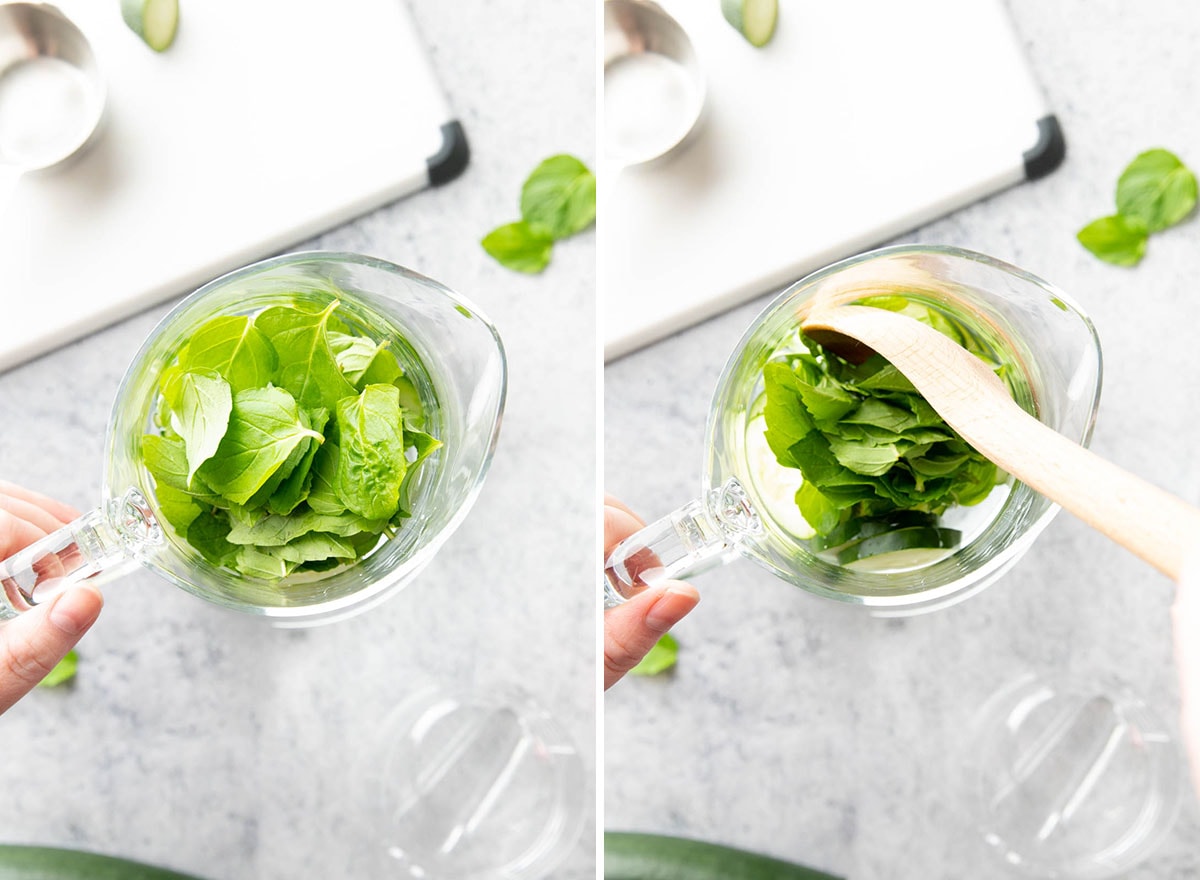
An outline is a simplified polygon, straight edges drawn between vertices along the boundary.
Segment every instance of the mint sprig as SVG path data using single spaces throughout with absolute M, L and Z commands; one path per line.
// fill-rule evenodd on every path
M 561 154 L 543 160 L 524 182 L 520 197 L 521 221 L 500 225 L 480 241 L 486 252 L 507 268 L 531 274 L 541 273 L 550 262 L 554 243 L 583 231 L 594 223 L 596 210 L 596 181 L 592 172 L 577 157 Z
M 1092 221 L 1076 234 L 1079 242 L 1101 260 L 1120 266 L 1134 266 L 1143 258 L 1150 235 L 1176 225 L 1191 214 L 1197 202 L 1197 179 L 1178 157 L 1165 149 L 1157 148 L 1143 152 L 1128 165 L 1119 178 L 1116 191 L 1117 214 Z

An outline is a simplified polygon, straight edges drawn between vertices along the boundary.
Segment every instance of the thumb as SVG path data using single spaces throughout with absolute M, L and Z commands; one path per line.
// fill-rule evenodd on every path
M 46 604 L 31 609 L 0 628 L 0 713 L 4 712 L 40 682 L 78 641 L 98 617 L 103 603 L 102 596 L 95 587 L 80 586 L 69 589 Z
M 622 605 L 606 610 L 604 620 L 604 669 L 606 690 L 637 664 L 665 633 L 696 606 L 700 596 L 690 584 L 679 581 L 666 581 L 651 589 L 647 589 Z

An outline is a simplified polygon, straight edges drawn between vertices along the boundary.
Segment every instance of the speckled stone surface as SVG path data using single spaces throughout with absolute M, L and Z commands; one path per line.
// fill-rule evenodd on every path
M 81 670 L 72 689 L 36 692 L 0 719 L 0 785 L 5 805 L 0 840 L 78 846 L 148 860 L 215 879 L 388 877 L 382 839 L 353 768 L 366 759 L 380 721 L 396 702 L 426 680 L 461 689 L 516 682 L 561 721 L 581 752 L 589 779 L 595 772 L 594 506 L 596 430 L 593 232 L 561 244 L 544 276 L 532 278 L 504 271 L 482 252 L 477 241 L 493 226 L 517 218 L 520 182 L 542 158 L 563 151 L 594 159 L 594 8 L 585 2 L 538 7 L 478 0 L 450 3 L 413 0 L 412 8 L 445 90 L 471 141 L 473 160 L 463 177 L 442 188 L 417 194 L 321 236 L 307 246 L 369 253 L 427 273 L 474 300 L 497 324 L 507 347 L 510 375 L 507 411 L 492 471 L 471 515 L 415 584 L 365 616 L 312 631 L 282 631 L 203 603 L 141 572 L 107 589 L 104 615 L 80 646 Z M 105 424 L 114 393 L 129 360 L 166 307 L 145 313 L 0 376 L 0 475 L 87 509 L 99 502 Z M 594 794 L 588 787 L 584 833 L 556 877 L 574 880 L 595 876 Z M 377 83 L 382 101 L 394 84 Z
M 988 694 L 1023 672 L 1118 678 L 1142 696 L 1172 730 L 1177 730 L 1178 693 L 1168 628 L 1170 583 L 1066 514 L 1059 516 L 1009 576 L 977 597 L 934 615 L 899 621 L 874 620 L 857 609 L 809 596 L 745 562 L 696 578 L 704 600 L 675 631 L 683 646 L 674 676 L 622 682 L 605 697 L 605 826 L 679 834 L 771 852 L 860 880 L 1009 877 L 977 845 L 961 796 L 955 796 L 970 718 Z M 1013 1 L 1014 21 L 1068 139 L 1068 161 L 1041 182 L 1016 187 L 898 240 L 969 247 L 1020 265 L 1064 288 L 1091 314 L 1102 340 L 1106 375 L 1094 450 L 1193 502 L 1200 502 L 1200 467 L 1196 454 L 1200 376 L 1195 366 L 1195 328 L 1200 325 L 1200 254 L 1196 218 L 1152 240 L 1143 265 L 1128 271 L 1097 262 L 1073 240 L 1078 227 L 1112 210 L 1112 192 L 1122 167 L 1140 151 L 1161 144 L 1200 168 L 1200 124 L 1182 85 L 1200 79 L 1200 20 L 1188 5 L 1162 0 L 1141 4 Z M 649 519 L 698 496 L 707 403 L 728 355 L 767 297 L 607 366 L 605 373 L 605 487 Z M 1125 876 L 1138 880 L 1200 877 L 1200 806 L 1188 792 L 1177 824 L 1151 858 Z

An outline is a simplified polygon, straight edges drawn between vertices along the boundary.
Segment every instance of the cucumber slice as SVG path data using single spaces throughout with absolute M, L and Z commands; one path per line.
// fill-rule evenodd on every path
M 160 52 L 165 51 L 172 44 L 177 32 L 179 13 L 178 0 L 122 0 L 121 7 L 122 17 L 130 29 L 155 51 Z
M 837 552 L 849 544 L 867 537 L 908 527 L 936 527 L 938 519 L 935 515 L 919 511 L 899 510 L 876 516 L 852 518 L 834 528 L 828 535 L 817 535 L 810 542 L 812 548 L 818 552 Z
M 778 0 L 722 0 L 721 5 L 722 13 L 726 20 L 753 45 L 757 47 L 765 46 L 771 39 L 775 31 L 778 13 Z
M 892 531 L 863 538 L 840 549 L 836 555 L 838 563 L 861 570 L 880 571 L 917 567 L 942 558 L 959 545 L 962 533 L 953 529 L 918 526 Z

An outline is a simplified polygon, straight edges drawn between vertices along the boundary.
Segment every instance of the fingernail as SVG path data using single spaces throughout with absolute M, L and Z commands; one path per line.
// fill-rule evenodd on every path
M 103 602 L 101 594 L 93 587 L 85 586 L 70 589 L 55 600 L 49 611 L 48 618 L 51 623 L 65 633 L 72 636 L 79 635 L 94 623 L 101 609 Z
M 695 607 L 699 600 L 699 593 L 689 584 L 679 582 L 672 584 L 651 607 L 644 618 L 646 627 L 656 632 L 666 632 Z

